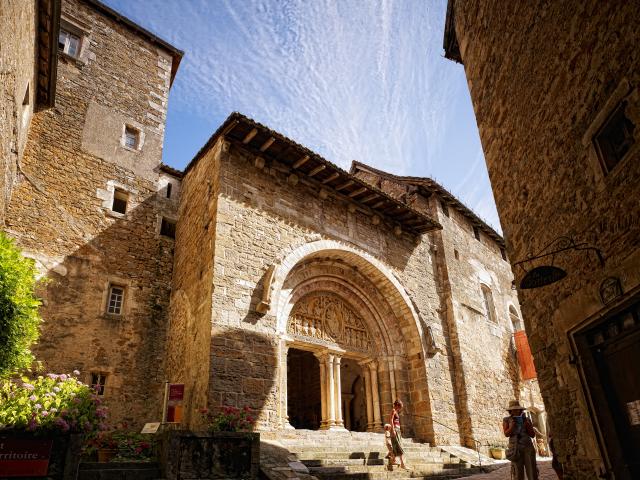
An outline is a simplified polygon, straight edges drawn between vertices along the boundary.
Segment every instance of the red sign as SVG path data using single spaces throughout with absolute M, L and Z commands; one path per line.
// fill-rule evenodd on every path
M 168 396 L 169 401 L 179 401 L 183 400 L 184 394 L 184 384 L 170 384 L 169 387 L 169 398 Z
M 17 439 L 4 437 L 0 437 L 0 478 L 11 477 L 46 476 L 48 471 L 48 466 L 52 444 L 52 440 L 48 439 Z

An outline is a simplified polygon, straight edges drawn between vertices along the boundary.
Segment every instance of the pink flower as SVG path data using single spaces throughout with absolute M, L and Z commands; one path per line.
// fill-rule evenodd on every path
M 33 402 L 37 401 L 37 397 L 35 395 L 31 395 L 29 398 L 29 400 Z
M 76 369 L 77 370 L 73 370 L 73 374 L 76 376 L 79 376 L 80 375 L 80 371 Z
M 60 380 L 64 381 L 68 379 L 68 376 L 66 374 L 62 374 L 59 376 Z
M 27 383 L 23 383 L 23 385 L 22 385 L 25 389 L 29 391 L 33 391 L 35 387 L 31 384 Z

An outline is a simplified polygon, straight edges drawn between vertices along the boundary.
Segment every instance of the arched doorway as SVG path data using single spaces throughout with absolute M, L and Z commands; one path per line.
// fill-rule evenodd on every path
M 424 343 L 421 324 L 408 296 L 393 274 L 373 257 L 337 242 L 319 241 L 301 247 L 285 258 L 274 270 L 263 296 L 267 311 L 272 312 L 278 318 L 278 332 L 282 340 L 280 353 L 283 365 L 280 382 L 281 420 L 283 427 L 294 428 L 302 424 L 291 418 L 294 409 L 289 408 L 287 399 L 298 399 L 301 392 L 293 392 L 294 384 L 285 379 L 291 363 L 297 361 L 298 349 L 310 353 L 317 358 L 320 383 L 320 428 L 380 431 L 395 398 L 401 398 L 411 405 L 412 385 L 419 382 L 426 387 L 420 393 L 420 417 L 406 415 L 405 424 L 407 431 L 428 440 L 433 436 L 428 398 Z

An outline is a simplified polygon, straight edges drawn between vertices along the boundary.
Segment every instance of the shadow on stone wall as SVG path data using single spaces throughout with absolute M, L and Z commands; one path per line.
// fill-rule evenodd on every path
M 253 411 L 257 428 L 274 427 L 279 425 L 278 408 L 278 392 L 274 387 L 276 383 L 278 359 L 277 339 L 266 334 L 235 328 L 214 326 L 214 331 L 211 341 L 211 365 L 208 400 L 208 408 L 213 411 L 219 411 L 224 405 L 240 408 L 248 407 Z
M 43 257 L 43 239 L 54 229 L 60 239 L 69 242 L 80 235 L 89 236 L 91 226 L 71 216 L 59 205 L 60 216 L 43 221 L 42 230 L 34 233 L 34 239 L 21 242 L 26 251 L 36 252 L 41 268 L 46 269 L 49 280 L 38 292 L 43 300 L 41 312 L 44 321 L 39 342 L 34 349 L 37 358 L 51 371 L 68 372 L 77 369 L 81 371 L 81 381 L 91 382 L 91 371 L 106 375 L 104 399 L 111 412 L 111 423 L 125 421 L 133 425 L 160 420 L 164 374 L 164 358 L 173 257 L 173 240 L 157 233 L 158 205 L 162 205 L 154 193 L 119 217 L 84 244 L 67 254 L 61 263 L 56 264 L 51 257 Z M 108 314 L 107 307 L 110 285 L 124 288 L 123 310 L 120 315 Z M 66 245 L 62 242 L 55 252 L 64 252 Z

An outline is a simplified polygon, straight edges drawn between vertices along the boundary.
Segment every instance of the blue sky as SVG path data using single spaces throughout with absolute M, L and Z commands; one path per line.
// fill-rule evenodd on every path
M 170 97 L 163 161 L 176 168 L 183 168 L 232 110 L 240 112 L 297 141 L 346 169 L 354 159 L 398 175 L 428 176 L 438 181 L 495 228 L 500 228 L 462 65 L 444 59 L 442 47 L 446 0 L 103 0 L 106 4 L 185 51 Z

